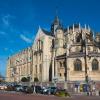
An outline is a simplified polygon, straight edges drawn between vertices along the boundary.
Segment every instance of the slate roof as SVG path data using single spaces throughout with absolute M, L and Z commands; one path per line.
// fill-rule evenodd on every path
M 50 32 L 44 29 L 41 30 L 45 33 L 45 34 L 50 36 L 54 36 L 53 33 Z

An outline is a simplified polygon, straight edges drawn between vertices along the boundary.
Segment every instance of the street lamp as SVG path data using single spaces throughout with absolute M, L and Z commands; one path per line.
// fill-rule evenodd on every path
M 69 53 L 69 49 L 71 45 L 71 43 L 70 45 L 67 41 L 68 37 L 67 39 L 67 35 L 66 33 L 66 37 L 65 46 L 66 52 L 65 57 L 66 55 L 65 60 L 65 81 L 68 81 L 68 69 L 69 71 L 68 64 L 68 60 L 67 62 Z M 69 28 L 67 29 L 69 30 Z M 69 31 L 68 32 L 69 35 Z
M 87 53 L 86 48 L 86 40 L 84 40 L 85 44 L 85 54 L 84 58 L 85 62 L 85 79 L 86 83 L 88 83 L 88 79 L 87 66 L 87 55 L 86 51 Z
M 83 37 L 83 41 L 82 45 L 84 46 L 85 50 L 84 60 L 85 62 L 85 81 L 88 85 L 88 75 L 87 68 L 88 70 L 87 65 L 87 49 L 86 51 L 87 47 L 86 44 L 87 46 L 86 40 L 86 36 Z M 85 35 L 86 35 L 86 34 L 85 33 Z

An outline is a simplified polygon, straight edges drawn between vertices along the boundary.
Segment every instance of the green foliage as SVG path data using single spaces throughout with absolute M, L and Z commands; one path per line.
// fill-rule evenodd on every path
M 59 94 L 59 96 L 64 97 L 65 97 L 65 92 L 64 91 L 60 91 Z
M 70 97 L 70 95 L 67 91 L 59 90 L 61 91 L 57 91 L 55 95 L 61 97 Z
M 35 77 L 34 80 L 34 82 L 38 82 L 39 81 L 37 77 Z
M 30 80 L 30 78 L 28 77 L 22 77 L 21 81 L 24 82 L 29 82 Z

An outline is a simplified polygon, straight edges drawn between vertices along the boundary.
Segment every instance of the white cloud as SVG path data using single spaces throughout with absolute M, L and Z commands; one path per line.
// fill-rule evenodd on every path
M 9 14 L 6 15 L 3 15 L 2 17 L 2 21 L 5 27 L 9 27 L 11 24 L 11 19 L 13 19 L 15 17 Z
M 8 48 L 4 48 L 4 51 L 8 51 Z
M 20 37 L 22 40 L 28 43 L 32 43 L 32 40 L 28 38 L 22 34 L 21 33 Z
M 9 19 L 10 15 L 6 15 L 2 17 L 3 24 L 6 26 L 9 26 L 10 24 Z

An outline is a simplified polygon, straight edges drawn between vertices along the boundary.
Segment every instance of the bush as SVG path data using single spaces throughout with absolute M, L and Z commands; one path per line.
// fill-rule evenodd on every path
M 70 94 L 67 92 L 65 92 L 65 96 L 69 96 L 70 98 Z
M 61 97 L 70 97 L 70 95 L 67 91 L 61 90 L 59 91 L 57 91 L 55 95 Z
M 30 78 L 28 77 L 22 77 L 21 81 L 24 82 L 29 82 L 30 80 Z
M 34 82 L 38 82 L 39 81 L 37 77 L 35 77 L 34 80 Z

